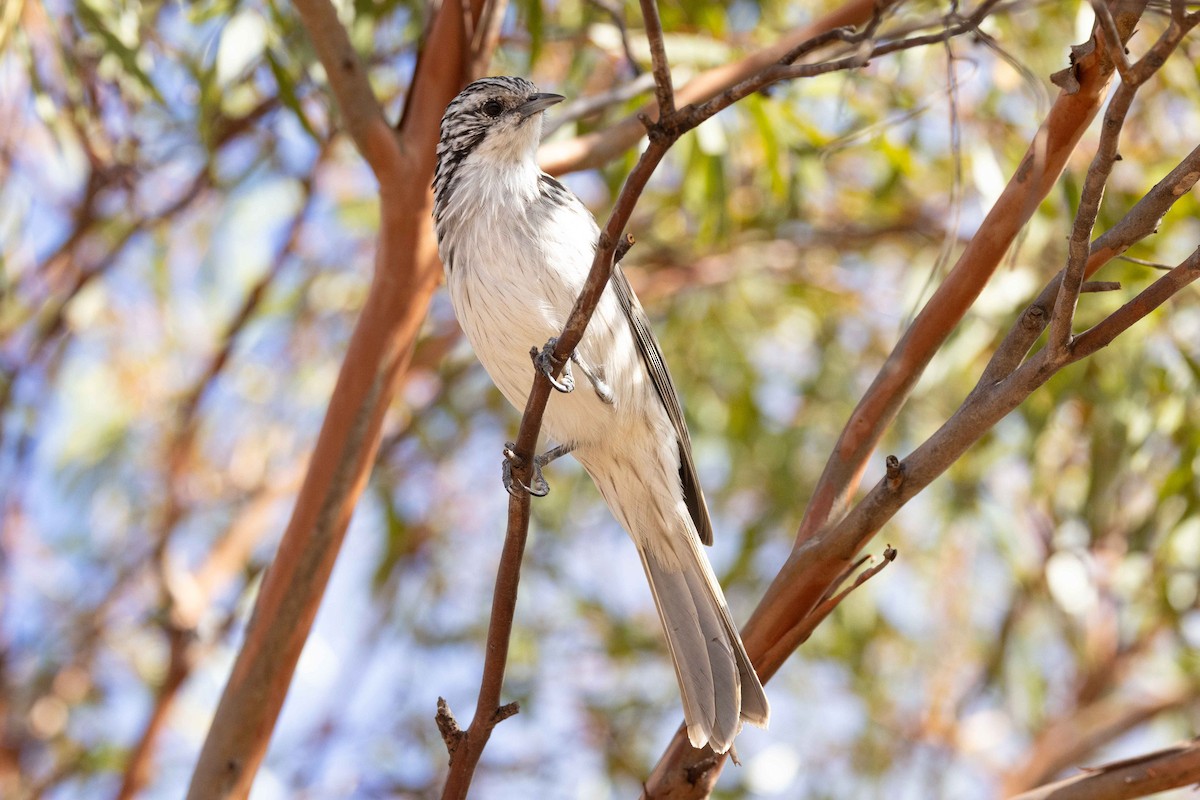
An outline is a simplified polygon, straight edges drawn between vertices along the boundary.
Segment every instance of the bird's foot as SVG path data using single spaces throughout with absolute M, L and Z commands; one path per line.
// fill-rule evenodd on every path
M 614 402 L 614 392 L 604 379 L 604 372 L 603 367 L 591 368 L 579 357 L 577 353 L 572 353 L 570 359 L 578 366 L 590 383 L 599 399 L 606 404 L 611 406 Z
M 536 368 L 547 377 L 553 387 L 558 391 L 564 393 L 570 393 L 575 387 L 570 361 L 563 363 L 561 373 L 557 379 L 554 375 L 554 367 L 557 366 L 554 350 L 557 343 L 557 337 L 551 337 L 539 352 L 536 347 L 530 349 L 530 355 Z
M 544 497 L 549 493 L 550 487 L 544 478 L 542 470 L 545 465 L 568 453 L 574 448 L 570 445 L 561 445 L 533 458 L 532 463 L 532 478 L 530 486 L 515 478 L 512 470 L 523 465 L 524 461 L 515 451 L 515 443 L 507 442 L 503 451 L 502 474 L 502 482 L 505 489 L 511 496 L 517 496 L 518 487 L 535 497 Z
M 506 491 L 512 496 L 517 497 L 520 489 L 535 497 L 543 497 L 549 493 L 549 487 L 542 474 L 542 464 L 537 456 L 533 460 L 531 485 L 527 485 L 522 481 L 516 478 L 513 473 L 514 469 L 524 466 L 525 460 L 515 452 L 515 443 L 507 442 L 503 451 L 502 472 L 502 483 Z

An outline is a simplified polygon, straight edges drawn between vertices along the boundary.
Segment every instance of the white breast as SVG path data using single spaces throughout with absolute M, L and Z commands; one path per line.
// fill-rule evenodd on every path
M 590 268 L 599 231 L 589 211 L 573 196 L 567 204 L 553 204 L 538 196 L 538 169 L 531 163 L 515 163 L 504 169 L 479 168 L 467 159 L 449 211 L 441 245 L 444 257 L 452 250 L 452 264 L 448 266 L 447 283 L 456 315 L 479 359 L 503 395 L 522 411 L 535 374 L 529 352 L 560 333 Z M 584 446 L 603 443 L 638 423 L 631 411 L 656 406 L 650 398 L 654 390 L 643 370 L 630 327 L 611 288 L 606 291 L 577 352 L 591 368 L 600 368 L 616 396 L 612 406 L 602 402 L 579 370 L 575 370 L 576 388 L 571 394 L 551 393 L 543 428 L 556 441 Z

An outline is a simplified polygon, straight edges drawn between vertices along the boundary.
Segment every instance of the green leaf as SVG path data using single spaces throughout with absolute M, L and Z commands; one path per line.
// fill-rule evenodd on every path
M 138 63 L 139 50 L 126 44 L 109 26 L 103 17 L 89 3 L 85 2 L 76 6 L 79 19 L 84 29 L 98 37 L 103 41 L 106 52 L 111 54 L 117 58 L 124 72 L 142 86 L 155 101 L 165 105 L 165 100 L 154 83 Z
M 320 137 L 305 114 L 295 90 L 294 82 L 272 50 L 268 48 L 265 52 L 265 57 L 275 79 L 279 92 L 279 98 L 283 105 L 294 114 L 305 131 L 316 141 L 320 141 Z

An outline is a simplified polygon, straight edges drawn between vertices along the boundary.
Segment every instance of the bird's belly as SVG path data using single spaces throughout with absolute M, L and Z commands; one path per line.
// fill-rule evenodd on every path
M 462 274 L 451 274 L 449 282 L 450 294 L 457 318 L 482 365 L 503 395 L 519 411 L 523 411 L 535 374 L 530 348 L 541 350 L 549 338 L 559 335 L 576 297 L 576 290 L 544 271 L 536 276 L 515 269 L 512 278 L 489 275 L 490 281 Z M 574 368 L 575 390 L 567 394 L 552 390 L 542 427 L 553 440 L 580 446 L 606 441 L 620 430 L 620 411 L 628 406 L 629 381 L 637 382 L 634 370 L 614 356 L 622 351 L 611 335 L 612 327 L 595 318 L 577 352 L 592 366 L 601 368 L 616 394 L 613 404 L 604 403 L 578 367 Z M 623 354 L 636 356 L 631 341 Z

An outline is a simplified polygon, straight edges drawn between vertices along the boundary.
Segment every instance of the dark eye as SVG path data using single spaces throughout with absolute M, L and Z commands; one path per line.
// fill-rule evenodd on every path
M 504 109 L 503 105 L 499 100 L 493 99 L 483 104 L 482 109 L 483 113 L 490 117 L 494 118 L 500 116 Z

